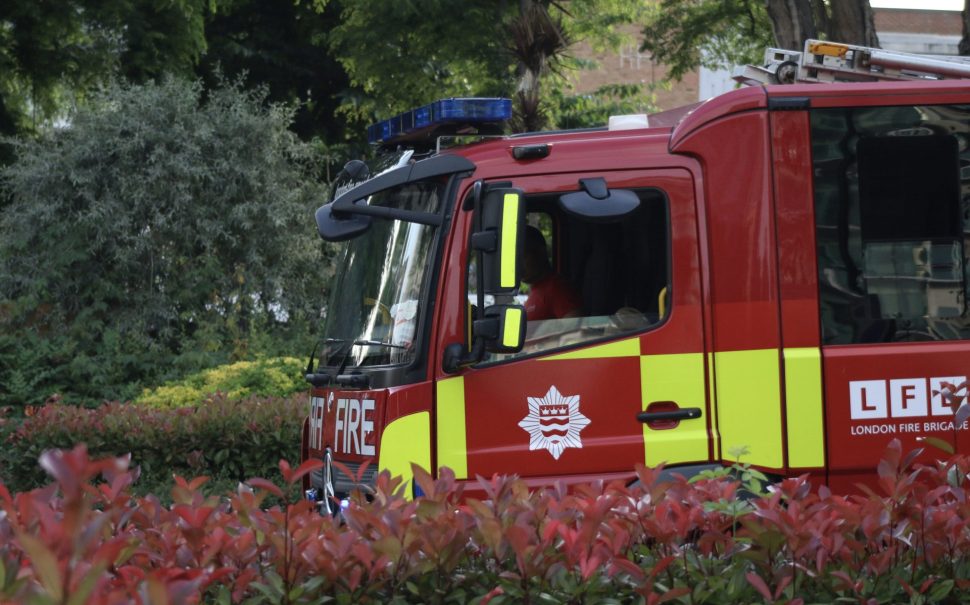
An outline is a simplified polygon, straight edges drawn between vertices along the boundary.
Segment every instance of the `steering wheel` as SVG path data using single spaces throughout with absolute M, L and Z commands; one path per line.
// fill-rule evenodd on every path
M 389 325 L 393 322 L 389 308 L 378 300 L 374 298 L 365 296 L 363 299 L 363 303 L 365 307 L 377 307 L 381 316 L 382 324 Z
M 897 329 L 893 334 L 891 342 L 912 342 L 931 341 L 938 340 L 930 333 L 925 331 L 917 330 Z

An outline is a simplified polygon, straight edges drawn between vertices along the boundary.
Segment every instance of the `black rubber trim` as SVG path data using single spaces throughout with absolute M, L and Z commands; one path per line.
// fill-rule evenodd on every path
M 767 101 L 767 106 L 769 111 L 791 111 L 806 110 L 810 109 L 810 99 L 807 97 L 769 97 Z
M 419 181 L 438 176 L 446 175 L 475 170 L 475 164 L 462 156 L 452 155 L 439 155 L 404 166 L 397 168 L 370 180 L 340 195 L 333 203 L 336 210 L 346 210 L 356 200 L 362 199 L 381 191 L 399 186 L 410 182 Z

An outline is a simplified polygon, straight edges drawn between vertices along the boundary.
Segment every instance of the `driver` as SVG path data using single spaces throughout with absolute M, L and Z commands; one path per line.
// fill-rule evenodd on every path
M 553 271 L 549 261 L 545 239 L 541 232 L 533 226 L 526 226 L 525 232 L 524 251 L 522 260 L 521 277 L 523 281 L 530 285 L 530 291 L 525 304 L 526 315 L 528 321 L 577 317 L 581 315 L 581 301 L 579 296 L 566 280 Z

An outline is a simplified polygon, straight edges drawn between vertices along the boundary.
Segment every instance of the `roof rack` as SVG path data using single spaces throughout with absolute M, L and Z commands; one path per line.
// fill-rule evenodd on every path
M 802 52 L 773 48 L 766 49 L 764 66 L 746 66 L 736 68 L 733 80 L 748 85 L 781 84 L 819 82 L 858 82 L 912 80 L 933 80 L 970 78 L 970 61 L 962 57 L 939 56 L 934 57 L 861 46 L 808 39 Z

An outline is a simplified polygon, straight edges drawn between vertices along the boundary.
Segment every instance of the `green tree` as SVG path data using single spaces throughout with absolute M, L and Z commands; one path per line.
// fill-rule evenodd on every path
M 430 101 L 434 98 L 449 96 L 498 96 L 508 91 L 512 68 L 506 44 L 509 37 L 502 31 L 509 9 L 491 0 L 471 0 L 459 3 L 452 0 L 430 0 L 423 2 L 399 2 L 392 0 L 331 0 L 339 8 L 340 22 L 328 35 L 331 48 L 346 70 L 355 89 L 344 99 L 342 110 L 348 117 L 366 123 L 378 116 L 385 117 Z M 331 5 L 325 0 L 317 0 L 320 6 Z
M 70 118 L 68 127 L 45 130 L 40 138 L 19 140 L 17 161 L 0 172 L 12 205 L 0 217 L 0 348 L 0 398 L 38 400 L 57 390 L 76 400 L 131 397 L 141 383 L 152 383 L 199 368 L 261 352 L 298 351 L 307 346 L 326 270 L 321 268 L 319 243 L 311 217 L 323 194 L 314 184 L 309 147 L 289 132 L 293 108 L 265 103 L 266 91 L 244 92 L 235 84 L 211 89 L 203 102 L 202 84 L 170 78 L 156 84 L 113 84 Z
M 661 0 L 654 5 L 644 24 L 641 50 L 649 52 L 659 62 L 669 66 L 669 79 L 678 80 L 685 74 L 699 67 L 722 68 L 743 64 L 761 64 L 766 47 L 800 50 L 807 38 L 818 38 L 869 46 L 879 46 L 869 0 Z
M 558 99 L 568 99 L 568 75 L 580 65 L 568 53 L 574 42 L 587 41 L 595 47 L 616 47 L 623 39 L 618 26 L 635 22 L 643 8 L 638 0 L 519 0 L 515 2 L 433 0 L 417 3 L 386 0 L 317 0 L 318 6 L 340 6 L 341 20 L 329 35 L 331 47 L 348 73 L 356 93 L 346 97 L 340 110 L 360 125 L 445 96 L 512 96 L 516 102 L 515 130 L 534 130 L 550 125 L 549 120 L 563 113 L 556 105 Z
M 72 105 L 117 73 L 139 82 L 167 73 L 189 74 L 205 46 L 203 26 L 205 14 L 216 5 L 216 0 L 173 0 L 161 3 L 153 0 L 119 0 L 108 2 L 97 0 L 64 0 L 57 2 L 0 2 L 0 135 L 10 135 L 31 130 L 66 111 Z
M 760 63 L 765 48 L 773 45 L 771 25 L 763 0 L 662 0 L 652 6 L 644 26 L 641 50 L 649 52 L 655 60 L 669 66 L 669 79 L 678 80 L 687 73 L 702 66 L 716 69 L 744 63 Z
M 279 0 L 223 0 L 217 9 L 207 16 L 205 26 L 206 49 L 195 69 L 208 88 L 217 85 L 221 74 L 234 79 L 240 79 L 248 86 L 265 86 L 269 102 L 292 104 L 296 107 L 292 129 L 304 140 L 317 138 L 332 144 L 344 141 L 347 137 L 344 121 L 334 114 L 349 86 L 347 74 L 330 50 L 326 35 L 339 21 L 339 12 L 334 4 L 317 11 L 309 1 Z

